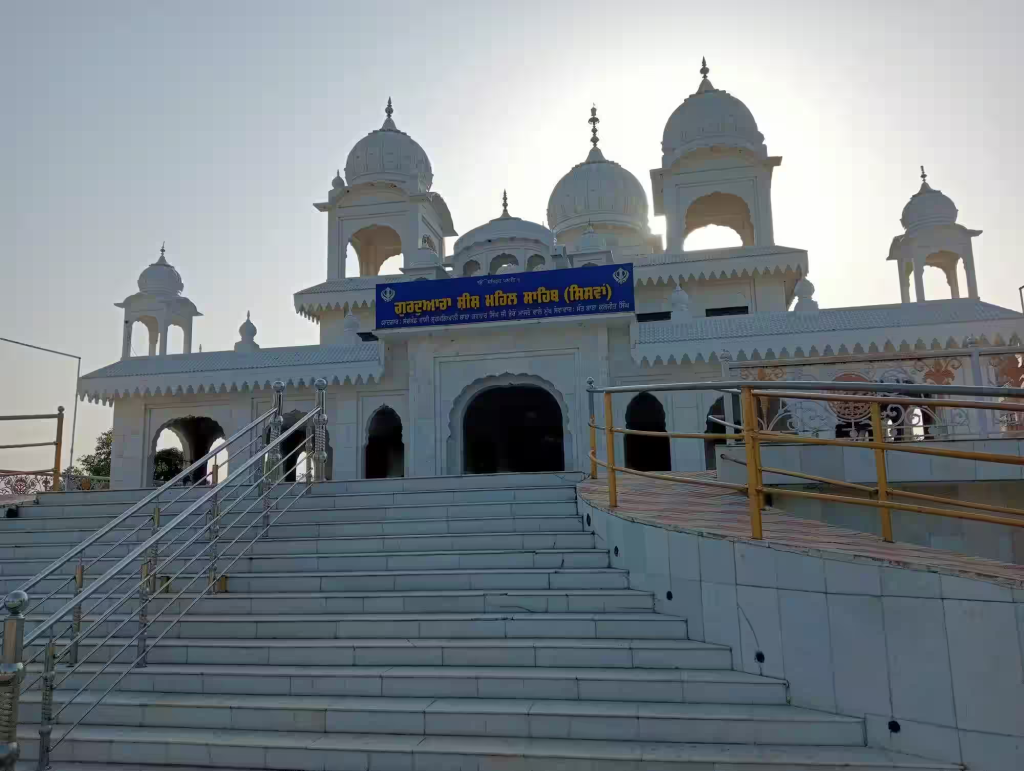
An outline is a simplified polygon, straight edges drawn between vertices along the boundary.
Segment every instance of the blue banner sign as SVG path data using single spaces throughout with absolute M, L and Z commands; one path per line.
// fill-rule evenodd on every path
M 388 329 L 546 318 L 634 311 L 633 264 L 620 264 L 531 272 L 476 276 L 463 278 L 377 284 L 376 323 L 377 329 Z

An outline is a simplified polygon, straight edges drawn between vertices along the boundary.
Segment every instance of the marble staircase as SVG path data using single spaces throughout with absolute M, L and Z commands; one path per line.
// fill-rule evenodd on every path
M 889 769 L 944 770 L 955 766 L 866 747 L 863 720 L 788 706 L 785 681 L 734 671 L 729 648 L 688 639 L 686 620 L 655 613 L 652 594 L 630 589 L 628 573 L 613 568 L 576 511 L 574 473 L 329 482 L 317 485 L 231 569 L 227 593 L 204 598 L 149 651 L 147 666 L 129 672 L 52 754 L 53 771 L 236 769 L 472 771 L 601 771 Z M 0 591 L 9 592 L 142 496 L 141 490 L 45 495 L 14 519 L 0 519 Z M 105 641 L 126 616 L 114 613 L 80 649 L 87 661 L 54 694 L 59 709 L 83 686 L 87 690 L 60 715 L 53 742 L 123 673 L 132 656 L 117 651 L 135 630 L 134 621 Z M 21 703 L 22 768 L 35 768 L 40 693 L 30 689 Z M 28 629 L 71 597 L 60 593 L 29 611 Z M 160 594 L 149 605 L 182 610 L 193 598 Z M 33 590 L 41 597 L 64 579 L 55 577 Z M 127 545 L 107 556 L 110 563 L 127 553 Z M 166 630 L 158 619 L 150 634 Z

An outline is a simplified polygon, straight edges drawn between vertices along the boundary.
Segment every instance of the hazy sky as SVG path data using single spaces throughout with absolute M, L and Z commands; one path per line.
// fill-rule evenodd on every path
M 1024 4 L 1020 0 L 841 2 L 834 0 L 711 3 L 689 2 L 363 2 L 21 2 L 0 0 L 0 162 L 0 335 L 80 354 L 85 373 L 119 358 L 122 311 L 112 305 L 135 291 L 138 273 L 155 258 L 162 240 L 203 317 L 195 320 L 194 347 L 229 349 L 249 309 L 263 347 L 316 343 L 317 327 L 294 313 L 292 292 L 326 279 L 325 216 L 314 210 L 356 140 L 381 125 L 386 98 L 394 98 L 396 124 L 423 145 L 433 163 L 434 189 L 444 195 L 460 233 L 500 214 L 501 189 L 508 188 L 511 214 L 541 222 L 552 185 L 589 150 L 589 106 L 599 105 L 602 150 L 650 188 L 649 170 L 659 165 L 662 129 L 673 109 L 698 86 L 701 55 L 707 57 L 714 85 L 741 98 L 753 112 L 771 154 L 784 157 L 772 183 L 776 242 L 806 249 L 822 307 L 899 302 L 895 266 L 884 261 L 903 206 L 918 186 L 918 165 L 958 204 L 961 224 L 986 231 L 974 244 L 982 299 L 1018 309 L 1017 286 L 1024 284 L 1021 132 L 1024 121 Z M 75 362 L 0 345 L 0 414 L 71 408 Z M 112 409 L 80 403 L 76 456 L 90 449 L 96 434 L 110 424 Z M 930 297 L 946 289 L 939 273 L 929 270 Z M 0 423 L 0 445 L 17 434 L 11 423 Z M 663 218 L 652 218 L 652 230 L 664 233 Z M 16 460 L 0 451 L 0 469 Z

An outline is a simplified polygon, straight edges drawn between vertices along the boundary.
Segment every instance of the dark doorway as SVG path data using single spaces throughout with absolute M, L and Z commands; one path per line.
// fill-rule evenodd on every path
M 670 438 L 633 435 L 624 435 L 625 467 L 641 471 L 671 471 Z M 641 392 L 630 401 L 626 411 L 626 429 L 645 431 L 666 431 L 665 412 L 659 400 L 650 393 Z
M 404 446 L 402 438 L 402 425 L 400 417 L 391 407 L 383 406 L 374 413 L 369 425 L 367 442 L 365 452 L 365 475 L 367 479 L 397 477 L 404 477 Z
M 563 471 L 565 467 L 563 443 L 563 417 L 556 399 L 544 389 L 536 386 L 502 386 L 483 391 L 468 405 L 463 422 L 464 449 L 463 466 L 466 474 Z

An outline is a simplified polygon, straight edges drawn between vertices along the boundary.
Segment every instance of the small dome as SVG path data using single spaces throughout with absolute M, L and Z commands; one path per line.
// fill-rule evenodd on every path
M 386 109 L 386 119 L 381 128 L 368 134 L 357 142 L 348 155 L 345 175 L 349 185 L 379 181 L 402 183 L 412 182 L 414 189 L 425 192 L 430 189 L 432 182 L 432 171 L 430 161 L 421 146 L 408 135 L 398 130 L 391 117 L 393 110 L 390 98 Z
M 177 296 L 183 291 L 183 282 L 178 272 L 165 260 L 165 247 L 161 246 L 160 255 L 157 261 L 145 268 L 139 277 L 137 283 L 140 291 L 149 294 Z
M 952 200 L 940 191 L 932 189 L 927 183 L 926 176 L 922 168 L 922 184 L 920 189 L 904 207 L 901 218 L 901 223 L 906 230 L 931 225 L 951 225 L 956 223 L 958 211 Z
M 248 310 L 246 319 L 238 329 L 240 337 L 243 342 L 253 342 L 253 341 L 257 333 L 257 327 L 251 322 L 250 313 Z
M 591 118 L 593 147 L 584 162 L 576 165 L 556 184 L 549 198 L 547 214 L 549 225 L 556 233 L 589 222 L 620 225 L 634 228 L 644 233 L 648 231 L 648 202 L 644 188 L 634 175 L 616 163 L 605 158 L 598 146 L 596 108 L 591 108 Z
M 751 151 L 761 158 L 767 157 L 767 149 L 753 115 L 743 102 L 723 90 L 715 89 L 707 76 L 709 70 L 704 62 L 701 71 L 703 77 L 697 92 L 686 98 L 667 120 L 663 135 L 663 166 L 667 167 L 677 159 L 693 150 L 715 146 L 727 146 Z
M 482 244 L 502 240 L 516 240 L 538 242 L 544 244 L 549 252 L 553 246 L 553 233 L 542 225 L 511 216 L 508 212 L 507 203 L 507 196 L 503 196 L 503 211 L 500 216 L 482 225 L 467 232 L 457 240 L 454 246 L 454 256 L 476 244 Z

